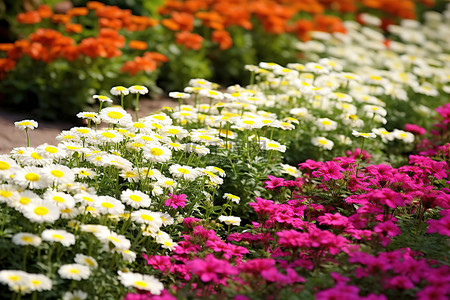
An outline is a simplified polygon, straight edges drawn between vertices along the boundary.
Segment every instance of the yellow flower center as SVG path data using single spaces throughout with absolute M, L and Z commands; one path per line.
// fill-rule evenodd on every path
M 138 202 L 142 201 L 142 197 L 141 197 L 137 195 L 130 195 L 129 197 L 132 201 L 137 202 Z
M 184 168 L 178 168 L 177 170 L 182 173 L 185 174 L 189 174 L 189 170 L 188 170 Z
M 83 134 L 85 134 L 89 133 L 89 130 L 85 128 L 81 128 L 77 129 L 77 131 Z
M 70 213 L 71 211 L 71 209 L 67 208 L 65 209 L 61 209 L 61 212 L 64 213 Z
M 408 135 L 404 133 L 400 133 L 400 137 L 402 138 L 406 138 L 407 136 Z
M 102 135 L 103 136 L 107 138 L 112 138 L 116 137 L 116 135 L 112 133 L 108 132 L 103 132 Z
M 267 146 L 273 148 L 278 148 L 279 146 L 277 144 L 273 143 L 268 143 Z
M 49 152 L 50 153 L 57 153 L 58 151 L 59 150 L 55 147 L 51 146 L 47 146 L 45 149 L 45 151 Z
M 3 161 L 0 161 L 0 170 L 8 170 L 10 167 L 11 166 L 7 163 Z
M 33 152 L 31 155 L 32 158 L 35 159 L 42 159 L 42 158 L 37 152 Z
M 35 280 L 31 280 L 31 283 L 36 286 L 41 284 L 42 282 L 39 280 L 33 279 Z
M 12 281 L 19 281 L 21 278 L 19 276 L 15 275 L 11 275 L 7 277 Z
M 95 263 L 91 260 L 89 258 L 85 258 L 84 261 L 90 266 L 95 266 Z
M 204 140 L 211 140 L 212 138 L 212 137 L 204 135 L 201 135 L 197 137 Z
M 23 236 L 22 235 L 21 240 L 27 243 L 31 243 L 33 240 L 33 238 L 29 236 Z
M 141 123 L 135 123 L 134 122 L 133 127 L 138 128 L 144 128 L 145 126 L 145 124 Z
M 62 235 L 58 234 L 53 234 L 52 236 L 54 239 L 63 240 L 64 238 Z
M 70 269 L 69 272 L 73 274 L 78 274 L 81 272 L 77 269 Z
M 38 174 L 34 173 L 27 173 L 25 176 L 25 178 L 26 180 L 34 182 L 39 180 L 40 178 L 40 176 Z
M 147 221 L 153 221 L 154 219 L 152 216 L 144 214 L 143 215 L 142 213 L 141 218 Z
M 331 122 L 327 120 L 323 120 L 325 121 L 322 121 L 322 124 L 327 126 L 332 124 L 331 123 Z
M 19 199 L 19 203 L 23 205 L 29 204 L 28 203 L 32 200 L 26 197 L 22 197 Z
M 124 177 L 130 178 L 135 177 L 135 173 L 128 171 L 124 174 L 126 176 Z
M 160 115 L 156 115 L 152 117 L 155 119 L 160 120 L 160 121 L 165 119 L 165 117 Z
M 65 202 L 65 199 L 62 197 L 58 196 L 54 196 L 52 199 L 57 202 L 61 203 Z
M 116 111 L 112 111 L 107 113 L 108 117 L 112 118 L 113 119 L 121 119 L 124 115 L 121 113 Z
M 126 88 L 122 86 L 118 86 L 114 88 L 118 91 L 122 91 L 126 90 Z
M 25 126 L 29 125 L 30 126 L 34 126 L 31 122 L 27 121 L 23 121 L 25 122 L 21 122 L 17 125 Z
M 136 281 L 134 282 L 135 286 L 136 286 L 140 288 L 145 288 L 149 285 L 148 284 L 142 281 Z
M 45 207 L 41 206 L 39 206 L 35 208 L 34 211 L 35 214 L 41 216 L 47 215 L 49 213 L 49 209 Z
M 108 208 L 113 208 L 114 206 L 114 205 L 108 202 L 103 202 L 102 205 L 103 207 Z
M 180 132 L 180 130 L 176 129 L 170 129 L 169 128 L 168 133 L 172 134 L 176 134 Z
M 91 198 L 86 196 L 83 196 L 82 199 L 88 202 L 93 202 L 95 201 Z
M 244 120 L 243 123 L 249 125 L 251 125 L 255 123 L 254 121 L 250 120 Z
M 50 173 L 54 176 L 59 178 L 64 176 L 64 172 L 63 172 L 59 170 L 52 170 Z
M 115 242 L 120 243 L 120 240 L 114 237 L 110 236 L 109 239 L 110 240 Z
M 4 190 L 1 190 L 0 192 L 0 196 L 4 198 L 8 198 L 12 196 L 13 194 L 12 192 Z
M 152 155 L 159 156 L 163 154 L 163 151 L 161 149 L 157 148 L 152 148 L 150 152 L 151 152 Z

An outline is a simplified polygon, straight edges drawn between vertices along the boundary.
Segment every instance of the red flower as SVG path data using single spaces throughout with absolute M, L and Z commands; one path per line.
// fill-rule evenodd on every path
M 177 33 L 176 36 L 176 43 L 184 45 L 187 49 L 199 50 L 202 47 L 203 37 L 197 34 L 191 33 L 187 31 L 182 31 L 184 32 Z

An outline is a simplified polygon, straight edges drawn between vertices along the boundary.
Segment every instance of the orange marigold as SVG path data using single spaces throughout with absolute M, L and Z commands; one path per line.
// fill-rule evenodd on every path
M 77 7 L 70 9 L 66 14 L 70 16 L 84 16 L 88 14 L 89 12 L 89 10 L 85 7 Z
M 146 42 L 137 40 L 131 40 L 129 43 L 129 47 L 132 49 L 139 50 L 143 50 L 147 49 L 147 45 L 148 46 Z
M 19 23 L 29 24 L 33 24 L 40 23 L 42 19 L 40 15 L 37 11 L 29 11 L 31 12 L 27 12 L 18 14 L 16 18 Z
M 69 23 L 65 25 L 65 31 L 68 33 L 81 33 L 83 30 L 83 28 L 81 24 L 73 24 Z
M 233 41 L 228 32 L 229 31 L 223 30 L 217 30 L 212 33 L 212 40 L 218 43 L 221 50 L 225 50 L 230 48 L 233 44 Z
M 197 34 L 186 31 L 182 31 L 184 32 L 177 33 L 176 36 L 176 43 L 184 45 L 187 49 L 199 50 L 202 47 L 203 37 Z
M 51 19 L 52 22 L 54 23 L 58 23 L 65 24 L 70 22 L 71 17 L 67 15 L 61 14 L 54 14 Z

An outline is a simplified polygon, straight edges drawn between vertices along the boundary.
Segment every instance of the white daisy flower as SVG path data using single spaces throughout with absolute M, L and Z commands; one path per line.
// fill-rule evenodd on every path
M 148 89 L 146 87 L 138 85 L 134 85 L 128 88 L 128 89 L 130 93 L 134 94 L 138 94 L 138 93 L 142 95 L 148 93 Z
M 150 210 L 141 209 L 131 213 L 131 219 L 137 223 L 140 224 L 145 224 L 152 227 L 153 231 L 157 232 L 162 225 L 162 221 L 158 213 L 150 211 Z
M 110 93 L 113 95 L 117 96 L 124 95 L 124 96 L 129 94 L 129 90 L 125 87 L 123 86 L 116 86 L 112 88 L 111 87 Z
M 150 197 L 146 194 L 140 191 L 135 191 L 128 189 L 124 191 L 123 191 L 121 195 L 121 198 L 122 202 L 134 208 L 146 207 L 150 207 L 151 201 Z
M 259 143 L 261 150 L 275 150 L 281 152 L 285 152 L 286 150 L 286 146 L 279 143 L 275 141 L 271 140 L 264 140 Z
M 65 247 L 67 247 L 75 244 L 75 236 L 72 234 L 64 230 L 45 229 L 42 233 L 41 235 L 43 240 L 51 242 L 59 242 Z
M 71 208 L 64 208 L 60 209 L 60 218 L 63 219 L 73 219 L 77 216 L 82 213 L 81 208 L 73 207 Z
M 98 99 L 100 102 L 105 103 L 105 102 L 109 103 L 113 103 L 113 100 L 106 96 L 102 95 L 94 95 L 93 97 L 94 99 Z M 117 95 L 115 94 L 111 93 L 114 95 Z M 120 95 L 119 93 L 118 95 Z
M 212 166 L 207 166 L 205 169 L 208 171 L 212 172 L 219 175 L 221 177 L 225 177 L 226 175 L 225 171 L 222 169 L 218 167 Z
M 137 182 L 141 179 L 139 175 L 139 173 L 137 169 L 131 169 L 127 170 L 121 170 L 119 176 L 128 181 L 129 182 Z
M 320 130 L 329 131 L 335 130 L 337 127 L 337 122 L 334 121 L 328 118 L 320 118 L 316 120 L 315 123 L 317 125 Z
M 65 141 L 79 141 L 79 136 L 77 135 L 73 132 L 67 130 L 63 130 L 56 136 L 56 140 L 60 142 Z
M 237 203 L 235 204 L 239 204 L 240 200 L 240 197 L 229 193 L 224 193 L 223 198 L 228 200 L 232 200 L 230 201 Z
M 223 179 L 217 175 L 212 172 L 209 171 L 205 169 L 201 169 L 201 172 L 207 176 L 209 181 L 215 184 L 219 184 L 217 185 L 223 184 Z
M 61 148 L 45 143 L 36 147 L 36 151 L 40 156 L 52 159 L 57 160 L 64 158 L 67 155 L 65 150 Z
M 191 95 L 187 93 L 179 92 L 170 92 L 169 95 L 169 97 L 176 99 L 187 99 L 191 97 Z
M 376 138 L 376 134 L 371 132 L 369 133 L 365 133 L 359 132 L 355 130 L 352 130 L 352 135 L 356 137 L 371 138 Z
M 52 185 L 52 181 L 48 179 L 48 177 L 44 175 L 42 168 L 34 167 L 36 166 L 28 166 L 21 169 L 18 169 L 13 178 L 14 183 L 22 187 L 27 187 L 31 189 L 42 189 L 48 187 Z
M 0 202 L 8 203 L 12 203 L 19 200 L 20 197 L 18 188 L 12 185 L 6 184 L 0 184 Z
M 105 214 L 115 215 L 119 215 L 124 213 L 125 207 L 120 201 L 110 196 L 99 196 L 97 201 L 94 203 L 93 207 L 98 209 L 100 213 Z
M 333 148 L 334 144 L 334 142 L 324 137 L 315 137 L 311 139 L 312 144 L 326 150 L 330 150 Z
M 59 207 L 60 209 L 69 208 L 73 208 L 75 205 L 75 201 L 73 197 L 69 194 L 68 194 L 50 189 L 48 189 L 43 195 L 43 199 L 52 203 Z
M 30 245 L 36 247 L 40 246 L 42 239 L 38 236 L 34 234 L 22 232 L 18 233 L 16 233 L 12 238 L 12 242 L 17 245 L 20 245 L 25 246 Z
M 385 143 L 387 143 L 389 141 L 393 141 L 395 137 L 394 136 L 391 132 L 388 131 L 384 128 L 375 128 L 371 130 L 373 131 L 372 132 L 376 134 L 381 137 L 382 141 Z
M 87 266 L 79 264 L 65 264 L 67 265 L 62 265 L 58 270 L 58 274 L 59 274 L 61 278 L 66 279 L 75 280 L 79 281 L 83 279 L 88 279 L 91 274 L 90 268 Z
M 62 184 L 73 183 L 75 180 L 75 175 L 72 169 L 68 168 L 67 166 L 61 165 L 49 165 L 42 168 L 42 172 L 45 177 L 50 181 L 57 185 Z
M 99 175 L 91 168 L 81 167 L 83 168 L 73 168 L 72 170 L 77 177 L 81 179 L 84 178 L 89 178 L 91 179 Z
M 413 143 L 415 138 L 414 136 L 415 135 L 410 132 L 405 131 L 397 129 L 394 129 L 393 133 L 392 131 L 392 134 L 396 139 L 401 140 L 405 143 Z
M 20 166 L 11 158 L 8 155 L 4 154 L 5 155 L 0 155 L 0 180 L 6 180 L 11 179 L 11 175 L 13 174 L 14 170 L 20 168 Z
M 25 294 L 31 292 L 31 288 L 29 280 L 29 274 L 23 271 L 19 270 L 1 270 L 0 273 L 0 282 L 8 285 L 11 291 L 18 292 L 22 293 L 20 294 Z
M 75 263 L 87 266 L 90 268 L 94 269 L 98 267 L 98 263 L 97 262 L 93 257 L 77 253 L 74 259 Z
M 219 216 L 219 218 L 218 218 L 220 222 L 224 222 L 225 224 L 230 225 L 240 226 L 241 218 L 232 216 Z
M 18 159 L 18 160 L 22 165 L 29 166 L 42 166 L 50 164 L 53 161 L 50 159 L 39 155 L 35 148 L 27 148 Z
M 83 205 L 92 205 L 96 202 L 98 201 L 98 196 L 94 194 L 90 194 L 83 192 L 82 193 L 78 193 L 74 195 L 74 199 L 77 203 L 81 203 Z
M 364 105 L 362 109 L 366 112 L 369 117 L 372 117 L 374 113 L 375 114 L 384 117 L 387 115 L 387 112 L 383 107 L 375 105 Z
M 117 143 L 121 142 L 124 138 L 122 134 L 121 134 L 115 130 L 107 130 L 103 131 L 98 131 L 96 137 L 99 142 L 113 143 Z
M 16 127 L 22 130 L 29 129 L 29 130 L 33 130 L 38 127 L 38 122 L 37 122 L 33 120 L 21 120 L 23 121 L 18 121 L 14 123 L 15 127 Z
M 293 166 L 286 164 L 281 164 L 282 169 L 281 172 L 287 174 L 291 175 L 292 176 L 297 178 L 301 176 L 302 174 L 299 169 Z
M 31 291 L 44 291 L 44 290 L 48 291 L 52 289 L 52 280 L 48 277 L 42 274 L 36 274 L 28 273 L 29 286 L 30 286 Z
M 109 243 L 112 243 L 114 247 L 123 250 L 127 250 L 130 248 L 131 244 L 129 240 L 124 236 L 111 231 L 112 232 L 100 232 L 96 233 L 96 237 L 103 243 L 106 245 L 109 245 Z
M 101 110 L 99 114 L 101 120 L 107 123 L 112 124 L 116 124 L 121 126 L 126 127 L 132 122 L 132 118 L 130 114 L 120 107 L 109 107 Z
M 162 221 L 163 226 L 166 226 L 174 224 L 174 218 L 173 218 L 167 213 L 156 212 L 159 214 L 159 215 Z
M 183 166 L 176 164 L 169 166 L 169 171 L 172 175 L 173 176 L 177 178 L 182 178 L 188 181 L 192 181 L 196 179 L 197 177 L 201 176 L 201 172 L 188 166 Z
M 8 204 L 12 207 L 21 212 L 23 212 L 23 209 L 30 203 L 35 200 L 39 200 L 41 199 L 38 195 L 33 192 L 29 190 L 25 190 L 20 192 L 19 193 L 19 197 L 16 201 L 12 201 Z
M 127 250 L 123 250 L 117 249 L 117 252 L 121 254 L 123 259 L 124 260 L 130 263 L 134 262 L 136 259 L 136 253 L 128 249 Z
M 164 287 L 162 283 L 157 279 L 154 276 L 136 273 L 129 272 L 125 273 L 121 271 L 118 271 L 119 279 L 122 284 L 127 287 L 133 287 L 138 289 L 143 290 L 149 291 L 152 295 L 160 295 Z
M 41 223 L 45 222 L 52 223 L 57 220 L 60 216 L 60 212 L 57 206 L 53 204 L 43 200 L 39 199 L 34 199 L 24 207 L 23 212 L 24 216 L 32 222 Z
M 247 118 L 243 117 L 245 118 L 236 118 L 233 120 L 232 120 L 234 124 L 232 127 L 232 128 L 243 129 L 251 130 L 252 129 L 261 128 L 265 125 L 260 118 Z
M 105 235 L 106 235 L 110 233 L 110 231 L 107 227 L 103 225 L 91 224 L 83 224 L 80 226 L 80 230 L 84 232 L 88 232 L 93 233 L 95 236 L 100 235 L 98 236 Z
M 170 149 L 157 143 L 149 143 L 151 144 L 147 144 L 144 150 L 143 154 L 145 158 L 149 161 L 154 162 L 160 162 L 160 163 L 169 161 L 172 155 L 172 153 Z
M 99 124 L 101 121 L 100 117 L 98 114 L 98 113 L 90 111 L 83 111 L 78 113 L 77 112 L 77 117 L 81 119 L 85 119 L 94 122 L 95 124 Z

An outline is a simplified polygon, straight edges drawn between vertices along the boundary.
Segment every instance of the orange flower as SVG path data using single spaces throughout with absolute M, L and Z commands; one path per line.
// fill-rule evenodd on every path
M 88 14 L 89 12 L 89 10 L 85 7 L 77 7 L 70 9 L 66 14 L 70 16 L 84 16 Z
M 65 24 L 70 22 L 71 17 L 67 15 L 61 14 L 54 14 L 51 19 L 52 22 L 54 23 L 58 23 Z
M 13 49 L 14 49 L 14 44 L 12 43 L 0 43 L 0 51 L 9 51 Z
M 180 25 L 177 23 L 172 19 L 163 19 L 161 22 L 161 24 L 170 30 L 175 31 L 181 30 L 180 29 Z
M 0 58 L 0 79 L 4 79 L 6 77 L 6 73 L 14 69 L 16 65 L 16 62 L 13 60 L 5 58 Z
M 105 4 L 97 1 L 88 1 L 86 5 L 87 8 L 92 10 L 96 10 L 104 6 L 105 6 Z
M 176 36 L 176 43 L 184 45 L 187 49 L 199 50 L 202 47 L 203 37 L 197 34 L 188 32 L 189 31 L 182 31 L 184 32 L 177 33 Z
M 139 72 L 142 71 L 150 72 L 155 70 L 158 66 L 160 62 L 164 62 L 168 61 L 167 57 L 159 53 L 155 52 L 145 52 L 142 57 L 138 56 L 131 61 L 125 62 L 121 69 L 122 73 L 123 72 L 129 73 L 132 77 Z
M 83 30 L 83 28 L 81 24 L 73 24 L 69 23 L 65 25 L 65 31 L 68 33 L 81 33 Z
M 105 28 L 110 28 L 116 30 L 120 30 L 122 27 L 122 21 L 119 19 L 115 19 L 99 18 L 99 23 L 100 27 Z
M 10 50 L 7 52 L 7 56 L 11 59 L 16 60 L 23 56 L 27 52 L 29 47 L 30 47 L 30 42 L 26 40 L 16 40 L 14 43 L 14 48 Z
M 167 62 L 170 60 L 166 56 L 160 53 L 156 52 L 145 52 L 143 56 L 145 58 L 150 60 L 154 60 L 160 62 Z
M 131 40 L 129 43 L 129 47 L 132 49 L 139 50 L 143 50 L 147 49 L 147 45 L 148 46 L 146 42 L 137 40 Z
M 27 12 L 18 14 L 16 18 L 19 23 L 29 24 L 33 24 L 40 23 L 42 19 L 41 18 L 40 14 L 36 11 L 29 11 L 31 12 Z
M 233 44 L 233 41 L 228 32 L 229 31 L 221 30 L 217 30 L 212 33 L 212 40 L 218 43 L 221 50 L 225 50 L 230 48 Z
M 53 13 L 51 7 L 48 5 L 40 5 L 37 10 L 41 18 L 49 18 L 51 17 Z

